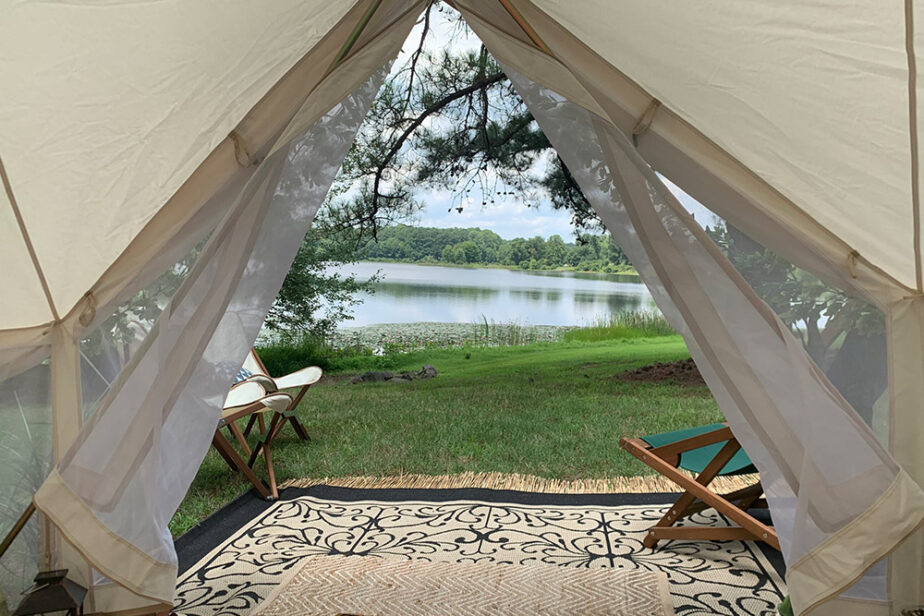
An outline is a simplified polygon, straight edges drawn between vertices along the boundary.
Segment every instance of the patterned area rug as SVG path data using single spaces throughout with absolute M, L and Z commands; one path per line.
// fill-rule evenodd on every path
M 177 612 L 200 616 L 223 614 L 244 615 L 252 613 L 294 567 L 309 556 L 338 555 L 467 563 L 485 562 L 583 568 L 614 567 L 666 573 L 676 614 L 681 615 L 763 616 L 772 614 L 786 587 L 762 551 L 751 542 L 670 541 L 651 551 L 642 545 L 645 529 L 657 522 L 666 508 L 661 505 L 619 506 L 558 506 L 466 501 L 430 502 L 340 501 L 304 496 L 277 502 L 249 522 L 184 573 L 179 580 L 175 604 Z M 729 525 L 726 520 L 711 509 L 696 515 L 693 524 Z
M 572 616 L 576 614 L 604 616 L 670 616 L 673 612 L 666 576 L 650 571 L 607 568 L 583 569 L 541 566 L 511 566 L 494 563 L 431 562 L 418 559 L 372 558 L 337 556 L 307 557 L 258 609 L 259 616 L 330 616 L 336 614 L 361 614 L 366 616 Z

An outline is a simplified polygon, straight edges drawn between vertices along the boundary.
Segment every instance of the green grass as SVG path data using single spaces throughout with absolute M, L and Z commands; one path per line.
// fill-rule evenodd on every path
M 569 341 L 598 342 L 608 340 L 665 336 L 676 334 L 668 322 L 660 313 L 650 312 L 627 312 L 610 316 L 609 318 L 595 322 L 591 326 L 570 330 L 563 334 L 563 339 Z
M 415 370 L 427 362 L 441 371 L 436 379 L 407 383 L 350 385 L 347 378 L 329 377 L 311 390 L 297 412 L 313 439 L 303 444 L 288 427 L 274 444 L 274 459 L 280 483 L 288 478 L 412 473 L 441 474 L 474 471 L 519 472 L 560 479 L 593 478 L 650 474 L 650 470 L 617 447 L 620 436 L 666 431 L 721 420 L 721 415 L 707 389 L 666 384 L 626 383 L 613 378 L 615 374 L 657 361 L 674 361 L 689 356 L 679 335 L 650 338 L 626 338 L 596 342 L 573 341 L 508 347 L 477 347 L 421 350 L 391 357 L 390 370 Z M 212 450 L 206 458 L 191 489 L 170 525 L 177 536 L 249 488 Z M 257 474 L 266 472 L 258 462 Z

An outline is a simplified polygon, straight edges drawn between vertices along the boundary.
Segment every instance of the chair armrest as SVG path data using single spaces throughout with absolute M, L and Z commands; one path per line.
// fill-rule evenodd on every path
M 316 366 L 310 366 L 284 376 L 274 379 L 276 387 L 281 390 L 312 385 L 320 380 L 323 374 L 322 369 Z
M 281 389 L 275 380 L 268 376 L 261 374 L 254 374 L 241 382 L 251 382 L 259 384 L 266 393 L 273 393 Z
M 280 413 L 285 412 L 292 401 L 292 397 L 284 393 L 275 393 L 262 398 L 260 401 L 264 406 L 273 411 Z
M 252 403 L 265 396 L 267 392 L 263 388 L 259 383 L 248 379 L 235 384 L 230 389 L 223 406 L 224 409 L 234 408 L 244 406 Z
M 288 394 L 280 393 L 273 393 L 262 397 L 245 404 L 231 407 L 225 407 L 222 412 L 222 419 L 218 426 L 225 425 L 240 418 L 256 413 L 271 412 L 283 413 L 292 402 L 292 398 Z

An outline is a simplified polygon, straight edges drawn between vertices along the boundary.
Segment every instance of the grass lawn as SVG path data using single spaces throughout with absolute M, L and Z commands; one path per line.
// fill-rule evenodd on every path
M 350 384 L 348 379 L 331 375 L 311 390 L 297 411 L 313 440 L 303 444 L 287 426 L 273 446 L 274 460 L 279 483 L 291 478 L 360 475 L 443 474 L 471 471 L 518 472 L 559 479 L 597 478 L 650 474 L 647 468 L 617 447 L 620 436 L 659 432 L 722 420 L 722 416 L 707 388 L 667 384 L 629 383 L 612 378 L 615 374 L 658 361 L 672 361 L 690 357 L 680 336 L 543 343 L 515 347 L 432 349 L 403 354 L 392 371 L 417 370 L 426 362 L 440 370 L 438 378 L 408 383 Z M 214 451 L 209 452 L 186 498 L 170 524 L 175 537 L 249 488 L 245 480 L 233 473 Z M 260 462 L 255 470 L 262 476 L 265 471 Z

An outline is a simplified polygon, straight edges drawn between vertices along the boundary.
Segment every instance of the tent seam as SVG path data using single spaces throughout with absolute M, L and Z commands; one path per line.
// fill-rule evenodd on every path
M 332 71 L 335 68 L 348 56 L 353 47 L 360 37 L 374 14 L 381 5 L 382 0 L 374 0 L 368 8 L 350 34 L 338 53 L 328 72 Z
M 11 184 L 4 165 L 0 157 L 0 176 L 11 207 L 38 277 L 53 317 L 55 322 L 60 322 L 60 317 L 57 311 L 46 279 L 40 264 L 32 242 L 27 230 L 12 189 Z
M 918 293 L 924 291 L 924 277 L 922 273 L 921 234 L 919 183 L 919 170 L 916 85 L 916 60 L 914 48 L 914 31 L 913 4 L 912 0 L 905 0 L 905 37 L 908 71 L 909 132 L 911 153 L 911 184 L 912 198 L 913 242 L 916 281 Z
M 538 49 L 549 55 L 554 57 L 554 55 L 535 30 L 515 7 L 511 4 L 510 0 L 498 0 L 506 11 Z

